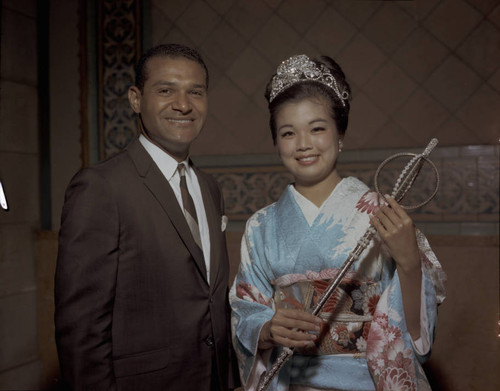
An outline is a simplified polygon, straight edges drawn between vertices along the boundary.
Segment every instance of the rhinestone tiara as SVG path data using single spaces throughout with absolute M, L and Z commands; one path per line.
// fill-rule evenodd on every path
M 349 98 L 349 94 L 345 90 L 341 92 L 335 79 L 328 68 L 321 63 L 319 67 L 307 56 L 302 54 L 293 56 L 282 62 L 279 66 L 276 74 L 273 78 L 271 84 L 271 90 L 269 100 L 271 102 L 282 92 L 293 85 L 305 81 L 316 81 L 333 89 L 336 94 L 344 106 L 346 105 L 345 101 Z

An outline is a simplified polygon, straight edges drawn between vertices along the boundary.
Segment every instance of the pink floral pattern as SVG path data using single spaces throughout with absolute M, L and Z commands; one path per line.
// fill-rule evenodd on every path
M 365 306 L 363 307 L 368 313 L 372 315 L 375 313 L 376 307 L 380 298 L 380 296 L 379 294 L 375 294 L 373 295 L 368 297 L 368 299 L 366 303 L 366 309 Z
M 377 390 L 390 391 L 401 391 L 406 390 L 411 391 L 416 390 L 416 387 L 409 375 L 406 371 L 401 368 L 390 367 L 385 369 L 383 373 L 377 386 Z
M 303 310 L 304 308 L 303 304 L 292 295 L 291 294 L 287 294 L 286 291 L 282 290 L 280 292 L 281 298 L 281 302 L 287 304 L 296 309 L 300 309 Z
M 368 214 L 372 214 L 378 210 L 381 205 L 387 205 L 387 201 L 379 196 L 377 192 L 371 191 L 367 191 L 359 200 L 356 207 L 360 212 L 365 212 Z
M 375 312 L 380 295 L 380 287 L 378 283 L 365 278 L 361 278 L 353 271 L 342 282 L 325 303 L 319 315 L 328 321 L 321 324 L 320 336 L 315 345 L 304 349 L 297 349 L 303 354 L 336 354 L 343 353 L 356 354 L 365 352 L 366 348 L 368 332 L 371 323 L 370 319 Z M 293 308 L 309 310 L 314 308 L 327 287 L 329 286 L 330 280 L 317 279 L 311 280 L 306 278 L 329 275 L 333 268 L 314 273 L 309 271 L 304 274 L 292 274 L 279 277 L 279 283 L 294 281 L 292 285 L 277 285 L 274 298 L 277 308 Z M 343 315 L 344 319 L 339 319 L 339 315 Z
M 269 298 L 265 298 L 259 291 L 256 287 L 250 284 L 244 282 L 240 282 L 236 288 L 236 293 L 238 298 L 249 301 L 254 302 L 268 306 L 270 305 L 271 301 Z
M 367 357 L 368 365 L 373 375 L 377 391 L 411 391 L 416 390 L 416 374 L 411 349 L 405 349 L 402 330 L 398 327 L 394 325 L 390 325 L 387 314 L 383 313 L 376 313 L 374 318 L 371 324 L 367 342 Z
M 352 296 L 355 301 L 355 308 L 362 308 L 364 315 L 374 315 L 378 302 L 380 298 L 380 290 L 378 285 L 374 284 L 361 284 L 360 289 L 352 291 Z
M 349 346 L 351 342 L 355 337 L 354 333 L 350 332 L 346 324 L 336 324 L 334 328 L 330 331 L 332 338 L 334 342 L 337 346 L 339 351 L 343 351 L 350 352 Z

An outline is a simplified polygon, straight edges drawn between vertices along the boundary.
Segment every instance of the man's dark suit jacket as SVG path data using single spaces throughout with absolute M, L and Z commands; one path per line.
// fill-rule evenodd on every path
M 55 287 L 56 310 L 55 317 L 57 347 L 63 376 L 74 390 L 183 390 L 210 391 L 212 356 L 216 356 L 217 370 L 216 381 L 224 391 L 231 379 L 229 309 L 227 296 L 229 271 L 225 234 L 222 230 L 223 202 L 218 186 L 211 176 L 196 170 L 206 210 L 211 242 L 211 267 L 210 284 L 206 278 L 206 269 L 202 252 L 196 245 L 177 200 L 168 182 L 137 138 L 123 151 L 113 158 L 95 166 L 81 170 L 72 180 L 67 190 L 61 225 Z

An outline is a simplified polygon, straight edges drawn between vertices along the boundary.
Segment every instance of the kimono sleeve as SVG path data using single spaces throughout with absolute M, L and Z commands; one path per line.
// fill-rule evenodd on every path
M 421 314 L 421 338 L 426 342 L 429 347 L 428 353 L 424 355 L 419 354 L 418 350 L 415 351 L 416 355 L 420 362 L 424 362 L 430 354 L 430 347 L 433 343 L 436 325 L 437 325 L 437 308 L 445 300 L 445 289 L 444 284 L 446 280 L 446 276 L 439 263 L 426 238 L 421 231 L 417 230 L 417 241 L 419 248 L 422 261 Z
M 264 240 L 265 234 L 262 229 L 261 224 L 264 216 L 257 214 L 248 221 L 242 241 L 241 250 L 241 263 L 229 295 L 232 312 L 231 320 L 233 343 L 238 358 L 240 374 L 243 384 L 246 384 L 251 373 L 255 373 L 255 366 L 262 364 L 262 359 L 259 354 L 258 347 L 259 334 L 264 324 L 274 316 L 272 297 L 273 293 L 272 280 L 272 272 L 267 262 L 265 255 Z
M 368 366 L 377 390 L 385 390 L 398 379 L 411 385 L 412 389 L 421 390 L 428 389 L 428 381 L 420 364 L 425 361 L 430 353 L 422 355 L 415 349 L 405 322 L 403 303 L 399 278 L 397 270 L 392 274 L 393 267 L 386 263 L 386 270 L 392 271 L 384 276 L 383 292 L 377 304 L 368 336 L 366 352 Z M 421 327 L 421 337 L 432 343 L 437 322 L 437 307 L 444 298 L 444 274 L 424 235 L 417 230 L 417 238 L 422 264 L 422 276 L 421 297 L 425 302 L 420 308 L 425 310 L 425 319 Z

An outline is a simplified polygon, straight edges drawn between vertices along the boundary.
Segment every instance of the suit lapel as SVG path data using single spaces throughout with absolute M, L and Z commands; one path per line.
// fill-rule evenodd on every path
M 203 253 L 194 240 L 184 215 L 178 203 L 174 193 L 170 185 L 150 156 L 144 148 L 138 139 L 130 144 L 127 148 L 129 154 L 135 165 L 139 175 L 143 178 L 144 184 L 148 188 L 165 211 L 186 247 L 191 253 L 196 264 L 205 281 L 207 273 Z

